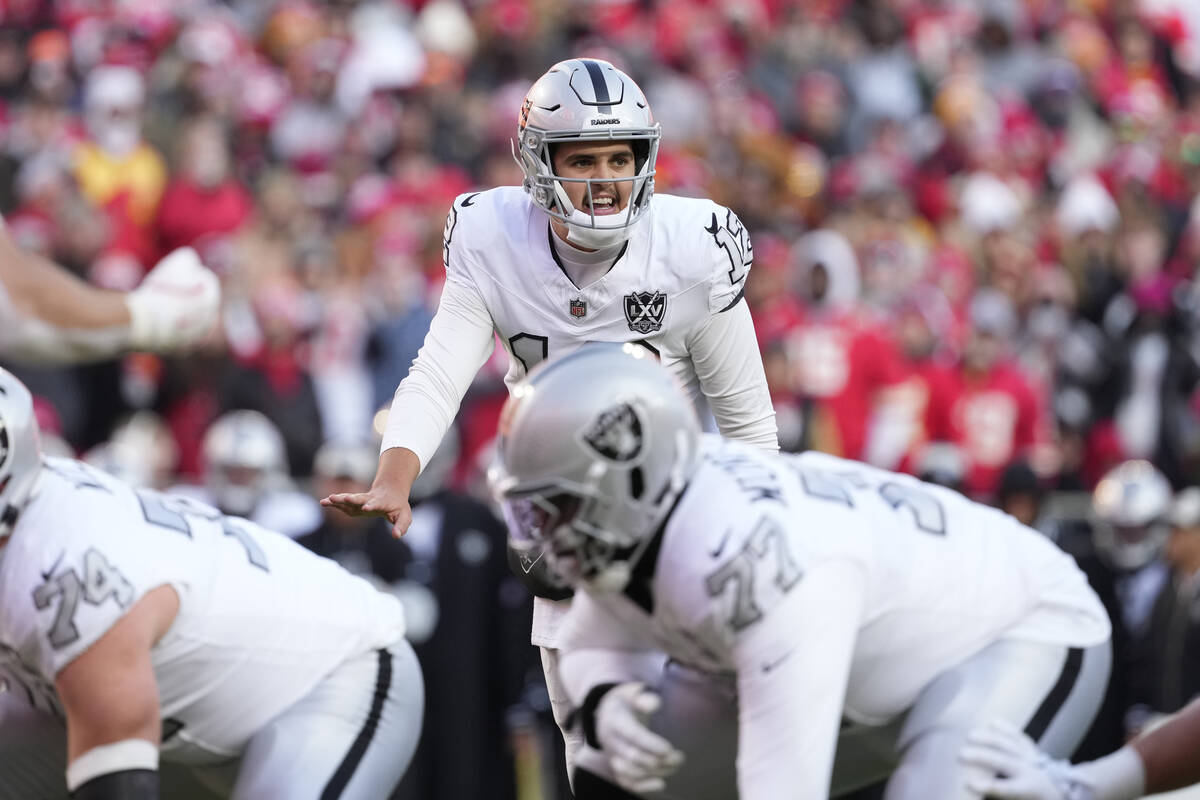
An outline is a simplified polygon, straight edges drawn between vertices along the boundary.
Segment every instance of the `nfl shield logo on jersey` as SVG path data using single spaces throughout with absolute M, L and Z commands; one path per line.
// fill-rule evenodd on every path
M 581 299 L 569 300 L 569 309 L 571 317 L 580 318 L 586 316 L 587 312 L 587 303 Z
M 644 335 L 653 332 L 661 330 L 665 312 L 666 296 L 665 292 L 636 292 L 624 296 L 624 310 L 630 330 Z

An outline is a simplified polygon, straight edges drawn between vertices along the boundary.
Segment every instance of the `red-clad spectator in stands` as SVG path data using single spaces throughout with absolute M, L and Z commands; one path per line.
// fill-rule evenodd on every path
M 231 172 L 230 157 L 223 129 L 215 118 L 204 117 L 192 120 L 184 130 L 180 142 L 177 170 L 165 193 L 159 209 L 157 225 L 160 250 L 167 252 L 184 245 L 196 246 L 203 253 L 205 241 L 214 237 L 235 232 L 249 219 L 253 211 L 253 196 Z
M 870 423 L 881 390 L 899 383 L 905 377 L 895 345 L 871 312 L 858 306 L 859 282 L 857 258 L 844 236 L 831 230 L 820 230 L 804 235 L 796 245 L 799 273 L 799 292 L 805 304 L 801 323 L 788 338 L 789 359 L 794 369 L 793 388 L 804 401 L 808 446 L 851 458 L 861 458 L 867 448 Z
M 930 439 L 927 423 L 928 411 L 932 398 L 946 396 L 953 386 L 955 366 L 960 347 L 959 325 L 952 308 L 941 290 L 931 285 L 922 285 L 913 290 L 897 306 L 893 328 L 908 377 L 902 386 L 889 393 L 890 417 L 905 428 L 893 436 L 898 452 L 894 455 L 900 460 L 882 465 L 917 474 L 923 453 Z
M 932 394 L 925 414 L 925 428 L 930 441 L 947 441 L 959 445 L 968 462 L 965 489 L 973 496 L 987 498 L 995 491 L 1002 472 L 1013 459 L 1025 456 L 1045 438 L 1045 403 L 1026 376 L 1009 358 L 1009 344 L 1017 332 L 1018 322 L 1011 303 L 1004 293 L 986 287 L 977 291 L 970 307 L 968 330 L 961 359 L 946 383 Z

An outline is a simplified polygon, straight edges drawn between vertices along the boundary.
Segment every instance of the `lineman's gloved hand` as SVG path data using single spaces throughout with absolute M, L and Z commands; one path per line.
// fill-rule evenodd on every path
M 661 791 L 665 786 L 665 778 L 672 774 L 683 762 L 683 754 L 666 740 L 649 729 L 646 721 L 661 705 L 660 697 L 637 681 L 622 684 L 608 691 L 598 705 L 595 712 L 595 724 L 596 738 L 607 755 L 616 780 L 620 786 L 631 792 L 638 793 Z
M 125 297 L 131 318 L 130 345 L 133 349 L 156 352 L 167 351 L 195 344 L 205 337 L 215 327 L 218 317 L 220 298 L 220 286 L 217 276 L 202 263 L 196 251 L 188 246 L 173 251 L 162 259 L 146 276 L 140 285 Z
M 1073 767 L 1066 761 L 1054 759 L 1040 750 L 1026 734 L 1006 722 L 996 721 L 986 726 L 971 730 L 959 757 L 966 763 L 980 767 L 991 773 L 990 777 L 977 777 L 969 780 L 969 788 L 987 798 L 1002 800 L 1095 800 L 1096 796 L 1091 786 L 1077 776 Z

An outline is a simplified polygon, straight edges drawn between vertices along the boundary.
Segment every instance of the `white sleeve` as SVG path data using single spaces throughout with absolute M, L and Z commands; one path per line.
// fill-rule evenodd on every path
M 454 272 L 448 272 L 440 303 L 422 347 L 407 376 L 396 389 L 381 446 L 381 452 L 393 447 L 407 447 L 418 456 L 422 470 L 429 461 L 454 418 L 464 395 L 478 371 L 492 353 L 495 341 L 492 317 L 476 287 Z
M 593 687 L 607 683 L 617 683 L 635 680 L 654 686 L 659 681 L 666 658 L 649 639 L 640 636 L 607 611 L 584 592 L 577 592 L 571 603 L 571 608 L 565 621 L 559 668 L 560 677 L 572 702 L 578 706 Z
M 849 562 L 829 562 L 813 567 L 783 602 L 741 635 L 733 650 L 738 674 L 739 718 L 738 784 L 741 800 L 809 800 L 828 796 L 846 686 L 863 605 L 864 581 L 860 568 Z
M 752 319 L 747 304 L 739 298 L 728 310 L 711 315 L 692 332 L 689 343 L 690 356 L 699 381 L 722 435 L 728 438 L 740 440 L 772 452 L 779 450 L 776 421 Z

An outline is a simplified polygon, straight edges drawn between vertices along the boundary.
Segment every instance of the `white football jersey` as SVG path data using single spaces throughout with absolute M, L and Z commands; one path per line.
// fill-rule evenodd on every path
M 752 260 L 750 237 L 734 212 L 711 201 L 655 194 L 648 216 L 635 227 L 609 272 L 586 286 L 576 287 L 557 258 L 549 218 L 520 187 L 502 187 L 457 197 L 446 219 L 443 255 L 448 276 L 442 302 L 420 354 L 393 401 L 381 449 L 403 445 L 426 463 L 455 413 L 469 382 L 491 351 L 494 336 L 511 354 L 505 381 L 511 387 L 539 362 L 592 342 L 639 342 L 653 350 L 687 390 L 701 420 L 712 419 L 724 435 L 776 451 L 778 447 L 773 409 L 750 315 L 741 299 Z M 532 643 L 555 648 L 559 623 L 567 605 L 536 599 Z
M 80 461 L 48 458 L 33 495 L 0 555 L 0 667 L 37 705 L 63 716 L 53 685 L 57 673 L 106 633 L 145 592 L 162 585 L 174 586 L 180 602 L 177 618 L 152 652 L 162 714 L 164 759 L 205 764 L 235 756 L 257 730 L 305 695 L 343 661 L 401 640 L 405 626 L 400 604 L 327 559 L 320 558 L 284 537 L 240 518 L 230 518 L 196 501 L 131 487 Z
M 1109 618 L 1074 561 L 1046 538 L 998 510 L 972 502 L 956 492 L 912 478 L 823 454 L 769 455 L 737 443 L 706 437 L 703 462 L 665 527 L 649 591 L 650 614 L 629 596 L 577 593 L 564 630 L 564 651 L 585 648 L 661 650 L 674 659 L 707 672 L 728 674 L 749 668 L 766 673 L 803 642 L 791 642 L 782 652 L 774 640 L 755 653 L 754 634 L 772 614 L 787 614 L 782 631 L 836 619 L 847 598 L 834 594 L 803 607 L 787 602 L 789 593 L 824 563 L 840 562 L 862 575 L 861 613 L 845 624 L 856 625 L 843 713 L 854 722 L 877 726 L 907 709 L 931 679 L 1003 637 L 1085 648 L 1108 641 Z M 827 676 L 811 673 L 800 682 L 817 687 Z M 825 669 L 824 661 L 814 658 L 815 669 Z
M 606 275 L 588 286 L 577 288 L 560 265 L 552 244 L 549 218 L 520 187 L 502 187 L 457 198 L 448 214 L 444 239 L 444 256 L 449 279 L 463 279 L 476 287 L 492 316 L 496 333 L 512 357 L 505 381 L 511 387 L 536 364 L 549 356 L 569 352 L 587 342 L 641 341 L 655 351 L 685 384 L 700 409 L 705 407 L 704 398 L 689 362 L 691 334 L 710 316 L 730 307 L 741 297 L 753 257 L 748 233 L 732 211 L 709 200 L 655 194 L 648 219 L 635 227 L 620 256 Z
M 427 464 L 454 415 L 465 392 L 498 338 L 511 356 L 505 382 L 511 387 L 543 358 L 567 353 L 588 342 L 641 342 L 655 352 L 687 389 L 703 421 L 710 411 L 723 434 L 777 450 L 774 415 L 751 318 L 741 298 L 752 260 L 750 237 L 733 211 L 707 200 L 655 195 L 648 216 L 636 226 L 609 272 L 583 288 L 575 287 L 556 257 L 550 220 L 519 187 L 502 187 L 457 197 L 446 219 L 443 256 L 448 274 L 440 305 L 424 344 L 409 373 L 396 392 L 381 448 L 407 447 Z

